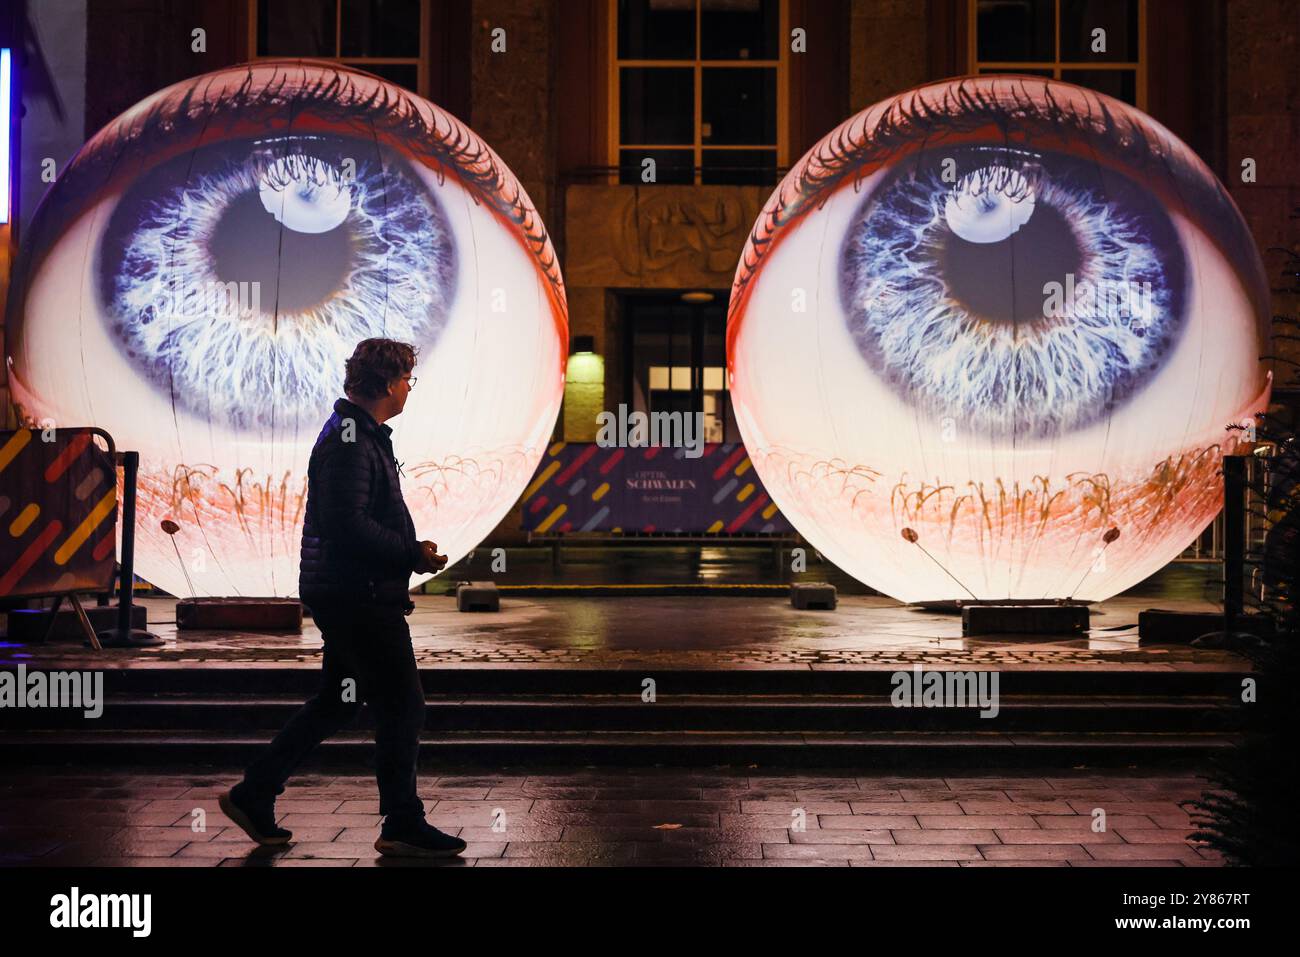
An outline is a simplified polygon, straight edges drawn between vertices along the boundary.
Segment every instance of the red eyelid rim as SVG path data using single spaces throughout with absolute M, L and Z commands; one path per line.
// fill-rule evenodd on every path
M 822 141 L 793 168 L 766 204 L 744 247 L 733 284 L 728 316 L 726 343 L 728 369 L 733 373 L 734 342 L 744 318 L 746 305 L 762 260 L 768 258 L 781 242 L 812 212 L 820 209 L 841 190 L 856 186 L 888 164 L 895 165 L 923 150 L 931 150 L 938 146 L 995 145 L 1003 144 L 1089 156 L 1094 162 L 1120 175 L 1131 176 L 1131 171 L 1103 154 L 1078 147 L 1083 134 L 1063 136 L 1049 129 L 1031 136 L 1009 131 L 991 123 L 978 128 L 946 135 L 940 139 L 918 140 L 882 159 L 857 165 L 850 160 L 838 160 L 843 168 L 828 178 L 828 184 L 808 194 L 783 195 L 787 184 L 796 182 L 815 161 L 827 166 L 824 151 L 829 142 L 841 138 L 837 131 Z M 1181 197 L 1167 189 L 1159 176 L 1157 183 L 1147 184 L 1173 208 L 1180 211 L 1184 205 Z M 765 248 L 756 256 L 753 248 L 760 243 Z M 842 138 L 849 141 L 855 132 L 850 129 Z M 793 207 L 796 211 L 787 218 L 779 218 Z M 849 123 L 858 126 L 860 121 L 856 118 Z M 850 141 L 849 148 L 862 148 Z
M 433 172 L 454 177 L 479 206 L 487 209 L 525 251 L 545 280 L 544 285 L 560 342 L 562 373 L 567 363 L 568 322 L 567 299 L 557 256 L 538 213 L 522 186 L 501 160 L 473 131 L 445 112 L 434 107 L 434 121 L 438 140 L 452 139 L 471 143 L 482 156 L 489 157 L 503 195 L 498 198 L 487 196 L 479 186 L 466 180 L 454 164 L 420 155 L 407 144 L 364 123 L 331 123 L 309 112 L 298 113 L 291 122 L 267 122 L 265 118 L 232 117 L 212 126 L 215 134 L 190 143 L 165 141 L 152 156 L 147 170 L 204 145 L 231 139 L 289 133 L 347 133 L 360 140 L 373 139 L 404 156 L 408 161 Z M 114 170 L 105 183 L 93 193 L 84 208 L 94 208 L 123 174 Z M 502 207 L 511 208 L 521 219 L 516 223 Z M 93 137 L 86 147 L 109 132 L 110 126 Z

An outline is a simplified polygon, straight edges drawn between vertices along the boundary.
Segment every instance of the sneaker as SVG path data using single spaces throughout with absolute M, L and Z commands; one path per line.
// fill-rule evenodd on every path
M 292 832 L 277 825 L 274 812 L 274 799 L 263 801 L 251 800 L 241 789 L 241 785 L 237 784 L 219 797 L 219 805 L 224 814 L 257 843 L 263 845 L 282 845 L 288 843 L 292 836 Z
M 390 826 L 386 821 L 374 846 L 382 855 L 402 857 L 445 858 L 456 856 L 466 849 L 467 845 L 462 839 L 446 834 L 425 821 L 421 820 L 412 825 Z

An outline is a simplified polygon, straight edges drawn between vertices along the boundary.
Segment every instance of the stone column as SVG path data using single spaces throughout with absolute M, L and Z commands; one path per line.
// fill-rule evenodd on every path
M 555 0 L 473 0 L 471 42 L 471 126 L 505 160 L 529 194 L 549 228 L 556 219 L 555 118 L 553 109 L 555 31 L 558 27 Z
M 852 0 L 850 16 L 850 116 L 891 95 L 928 81 L 928 5 L 911 0 Z
M 1300 202 L 1300 170 L 1296 158 L 1300 149 L 1300 70 L 1295 66 L 1300 58 L 1300 6 L 1291 3 L 1263 4 L 1242 0 L 1229 0 L 1226 10 L 1226 48 L 1227 154 L 1225 184 L 1245 217 L 1268 270 L 1271 287 L 1282 288 L 1281 255 L 1268 249 L 1279 247 L 1300 253 L 1300 219 L 1292 218 Z M 1300 295 L 1275 292 L 1273 298 L 1274 313 L 1294 315 L 1300 312 Z M 1300 344 L 1282 339 L 1276 343 L 1277 354 L 1300 363 Z M 1243 161 L 1254 160 L 1254 183 L 1243 182 Z M 1282 362 L 1278 366 L 1278 379 L 1285 383 L 1294 367 Z
M 472 0 L 471 51 L 471 108 L 468 124 L 498 153 L 520 181 L 551 232 L 558 222 L 556 174 L 555 121 L 553 110 L 555 31 L 558 19 L 555 0 Z M 484 546 L 519 544 L 525 538 L 521 529 L 522 509 L 517 504 L 485 541 Z

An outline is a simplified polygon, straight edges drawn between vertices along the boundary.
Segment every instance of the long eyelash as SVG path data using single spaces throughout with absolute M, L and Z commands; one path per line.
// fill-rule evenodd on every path
M 556 303 L 564 303 L 563 283 L 556 254 L 543 223 L 518 181 L 475 133 L 454 117 L 439 109 L 428 120 L 409 96 L 384 85 L 367 94 L 361 93 L 348 75 L 328 61 L 258 61 L 241 85 L 209 100 L 204 89 L 192 85 L 182 96 L 162 96 L 117 136 L 98 133 L 82 149 L 44 199 L 54 236 L 82 210 L 76 204 L 103 185 L 121 162 L 143 163 L 160 136 L 192 138 L 235 122 L 245 123 L 278 114 L 287 103 L 294 112 L 309 111 L 316 117 L 358 127 L 357 133 L 382 136 L 395 146 L 435 163 L 440 183 L 451 168 L 468 187 L 476 203 L 481 199 L 520 229 L 529 248 L 556 293 Z M 289 87 L 304 67 L 319 69 L 319 76 L 303 87 Z M 254 68 L 274 70 L 265 82 L 254 80 Z M 359 111 L 366 121 L 358 125 Z
M 1151 137 L 1135 119 L 1118 116 L 1098 97 L 1087 96 L 1088 109 L 1082 112 L 1057 100 L 1047 79 L 1002 77 L 969 78 L 946 85 L 941 95 L 929 101 L 925 95 L 931 84 L 895 98 L 881 116 L 871 110 L 842 124 L 810 151 L 768 201 L 752 230 L 733 283 L 728 322 L 736 316 L 745 289 L 782 228 L 811 209 L 823 206 L 837 188 L 851 177 L 855 192 L 883 159 L 934 136 L 968 133 L 993 125 L 1007 130 L 1009 119 L 1029 119 L 1063 136 L 1099 135 L 1108 153 L 1131 169 L 1164 171 L 1173 175 L 1190 208 L 1213 211 L 1211 239 L 1223 243 L 1236 264 L 1251 263 L 1252 240 L 1223 186 L 1211 175 L 1207 180 L 1187 158 L 1159 137 Z M 1255 296 L 1267 286 L 1262 272 L 1254 283 L 1245 283 Z M 1041 89 L 1041 101 L 1028 92 L 1030 84 Z

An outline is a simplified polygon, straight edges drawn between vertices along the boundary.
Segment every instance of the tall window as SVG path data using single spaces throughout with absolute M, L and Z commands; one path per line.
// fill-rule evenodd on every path
M 972 28 L 970 58 L 973 73 L 1015 72 L 1051 77 L 1093 89 L 1140 108 L 1145 108 L 1146 94 L 1145 41 L 1145 0 L 969 0 Z
M 778 166 L 785 165 L 785 94 L 784 0 L 611 0 L 611 46 L 617 51 L 611 66 L 611 164 L 618 166 L 620 183 L 646 183 L 649 168 L 656 183 L 693 183 L 774 184 Z
M 725 325 L 729 290 L 626 294 L 622 299 L 626 393 L 624 399 L 630 411 L 702 413 L 703 435 L 706 442 L 738 442 L 740 438 L 726 385 Z
M 250 23 L 256 57 L 311 57 L 338 60 L 379 76 L 423 96 L 428 86 L 427 29 L 429 18 L 429 0 L 250 0 L 252 11 Z

